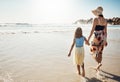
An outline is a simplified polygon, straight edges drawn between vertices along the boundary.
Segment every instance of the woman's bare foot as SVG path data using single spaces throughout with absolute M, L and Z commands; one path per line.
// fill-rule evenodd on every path
M 97 67 L 93 67 L 93 68 L 97 73 Z
M 92 68 L 97 72 L 101 69 L 99 68 L 103 65 L 100 63 L 95 67 Z
M 99 70 L 100 70 L 100 68 L 102 65 L 103 64 L 99 63 L 96 69 Z

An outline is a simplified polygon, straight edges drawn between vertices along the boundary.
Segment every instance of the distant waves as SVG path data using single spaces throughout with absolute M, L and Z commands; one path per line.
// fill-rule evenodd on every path
M 74 30 L 54 30 L 42 31 L 34 30 L 36 31 L 0 31 L 0 35 L 9 34 L 17 34 L 22 33 L 23 34 L 36 33 L 47 33 L 60 32 L 70 32 Z
M 54 27 L 50 26 L 44 26 L 46 27 L 41 26 L 39 27 L 0 27 L 0 35 L 13 34 L 13 35 L 16 34 L 22 33 L 23 34 L 38 33 L 48 33 L 61 32 L 59 33 L 68 32 L 74 32 L 77 27 L 78 26 L 68 26 L 70 27 L 66 26 L 52 26 Z M 92 27 L 89 25 L 90 26 L 86 25 L 82 25 L 80 26 L 83 30 L 83 34 L 84 32 L 86 34 L 87 32 L 87 34 L 91 32 L 90 31 Z M 115 26 L 112 25 L 107 27 L 109 28 L 108 29 L 110 32 L 114 30 L 115 32 L 115 30 L 119 31 L 120 30 L 120 26 L 116 25 L 117 26 L 113 25 Z

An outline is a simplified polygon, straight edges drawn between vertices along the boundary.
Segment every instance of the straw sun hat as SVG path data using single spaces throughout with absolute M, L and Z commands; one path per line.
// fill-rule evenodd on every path
M 97 9 L 93 10 L 92 9 L 92 13 L 96 16 L 102 15 L 103 9 L 100 5 Z

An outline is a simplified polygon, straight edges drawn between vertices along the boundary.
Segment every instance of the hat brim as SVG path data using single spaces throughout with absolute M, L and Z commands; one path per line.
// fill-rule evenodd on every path
M 98 12 L 96 10 L 92 10 L 92 13 L 96 16 L 98 16 Z

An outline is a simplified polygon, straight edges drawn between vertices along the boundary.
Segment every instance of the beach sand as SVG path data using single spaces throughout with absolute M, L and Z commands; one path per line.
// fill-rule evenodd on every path
M 115 29 L 114 31 L 110 29 L 109 32 L 110 33 L 108 37 L 112 37 L 108 39 L 108 46 L 104 48 L 103 57 L 101 71 L 96 73 L 96 71 L 92 68 L 97 64 L 90 54 L 89 53 L 89 46 L 84 45 L 85 49 L 85 61 L 84 59 L 85 65 L 86 77 L 82 77 L 77 74 L 77 70 L 75 65 L 73 63 L 73 58 L 74 52 L 73 50 L 72 55 L 71 57 L 67 57 L 72 41 L 74 32 L 75 31 L 61 32 L 54 32 L 50 33 L 48 32 L 44 33 L 34 32 L 28 33 L 30 32 L 22 32 L 4 33 L 0 33 L 0 82 L 119 82 L 120 80 L 120 54 L 119 56 L 120 50 L 120 38 L 116 36 L 120 35 L 120 30 Z

